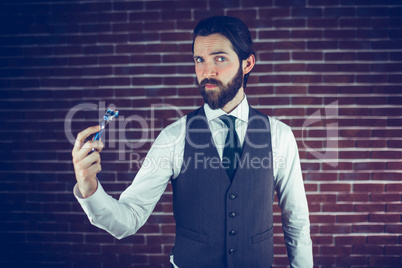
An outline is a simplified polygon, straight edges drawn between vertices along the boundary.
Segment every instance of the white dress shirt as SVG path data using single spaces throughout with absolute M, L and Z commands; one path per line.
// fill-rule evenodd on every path
M 105 192 L 98 180 L 98 187 L 94 194 L 84 200 L 78 190 L 77 186 L 74 187 L 74 194 L 93 225 L 105 230 L 117 238 L 120 239 L 136 233 L 138 229 L 144 225 L 165 190 L 170 179 L 176 179 L 180 173 L 181 169 L 186 167 L 186 163 L 183 159 L 185 143 L 186 115 L 161 131 L 151 148 L 133 182 L 121 195 L 118 201 Z M 269 117 L 271 131 L 272 147 L 274 163 L 273 167 L 274 181 L 274 186 L 276 190 L 281 210 L 283 231 L 289 259 L 291 267 L 313 267 L 312 244 L 310 237 L 310 228 L 308 207 L 302 177 L 297 145 L 290 127 L 274 118 Z M 226 113 L 222 109 L 213 110 L 205 104 L 204 109 L 218 153 L 221 159 L 228 128 L 218 117 Z M 246 96 L 242 102 L 229 114 L 236 117 L 235 127 L 241 143 L 243 144 L 245 138 L 249 113 L 249 107 Z M 170 260 L 173 264 L 173 256 Z

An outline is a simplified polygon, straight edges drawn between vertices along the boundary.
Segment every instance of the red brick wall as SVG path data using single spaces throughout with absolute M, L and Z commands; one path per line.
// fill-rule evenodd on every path
M 1 89 L 0 160 L 0 232 L 1 236 L 0 263 L 1 267 L 17 267 L 16 263 L 24 263 L 31 267 L 163 267 L 169 267 L 167 256 L 175 239 L 170 186 L 145 226 L 135 235 L 120 241 L 91 225 L 72 195 L 75 180 L 71 160 L 72 145 L 67 137 L 97 122 L 108 104 L 115 104 L 121 112 L 121 118 L 110 130 L 102 156 L 103 170 L 99 177 L 108 193 L 116 197 L 129 185 L 138 169 L 134 160 L 142 160 L 155 136 L 162 128 L 203 103 L 196 88 L 191 51 L 192 30 L 199 19 L 215 14 L 237 16 L 243 19 L 251 30 L 256 43 L 257 63 L 246 90 L 250 103 L 267 114 L 278 117 L 292 127 L 298 142 L 310 211 L 315 267 L 401 267 L 402 237 L 402 137 L 402 2 L 398 0 L 330 0 L 138 1 L 40 1 L 4 0 L 0 5 L 0 85 Z M 280 211 L 275 208 L 275 268 L 288 265 L 280 221 Z M 70 124 L 68 115 L 73 115 L 72 132 L 67 131 Z

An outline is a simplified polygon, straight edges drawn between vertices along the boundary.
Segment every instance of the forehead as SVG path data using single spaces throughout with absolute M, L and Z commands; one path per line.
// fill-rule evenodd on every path
M 224 36 L 220 34 L 210 34 L 212 35 L 204 36 L 197 36 L 194 42 L 194 54 L 197 55 L 205 53 L 222 52 L 231 53 L 235 53 L 235 52 L 231 43 L 229 39 L 228 39 Z

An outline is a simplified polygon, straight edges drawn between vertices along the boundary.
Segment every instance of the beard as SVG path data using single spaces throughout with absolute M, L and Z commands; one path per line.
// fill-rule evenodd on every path
M 203 80 L 198 84 L 198 88 L 200 93 L 204 99 L 205 103 L 207 103 L 211 109 L 215 110 L 221 108 L 222 108 L 236 96 L 239 90 L 243 84 L 243 72 L 240 64 L 239 70 L 230 82 L 225 85 L 219 80 L 212 78 Z M 207 84 L 217 85 L 218 89 L 210 90 L 205 90 L 205 85 Z

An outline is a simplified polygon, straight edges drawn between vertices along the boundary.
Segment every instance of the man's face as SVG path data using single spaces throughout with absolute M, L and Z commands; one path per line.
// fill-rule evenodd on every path
M 197 36 L 194 43 L 194 54 L 195 68 L 199 90 L 205 101 L 210 107 L 212 109 L 222 108 L 236 96 L 243 83 L 243 72 L 237 55 L 233 49 L 230 41 L 225 37 L 219 34 L 214 34 L 207 36 Z

